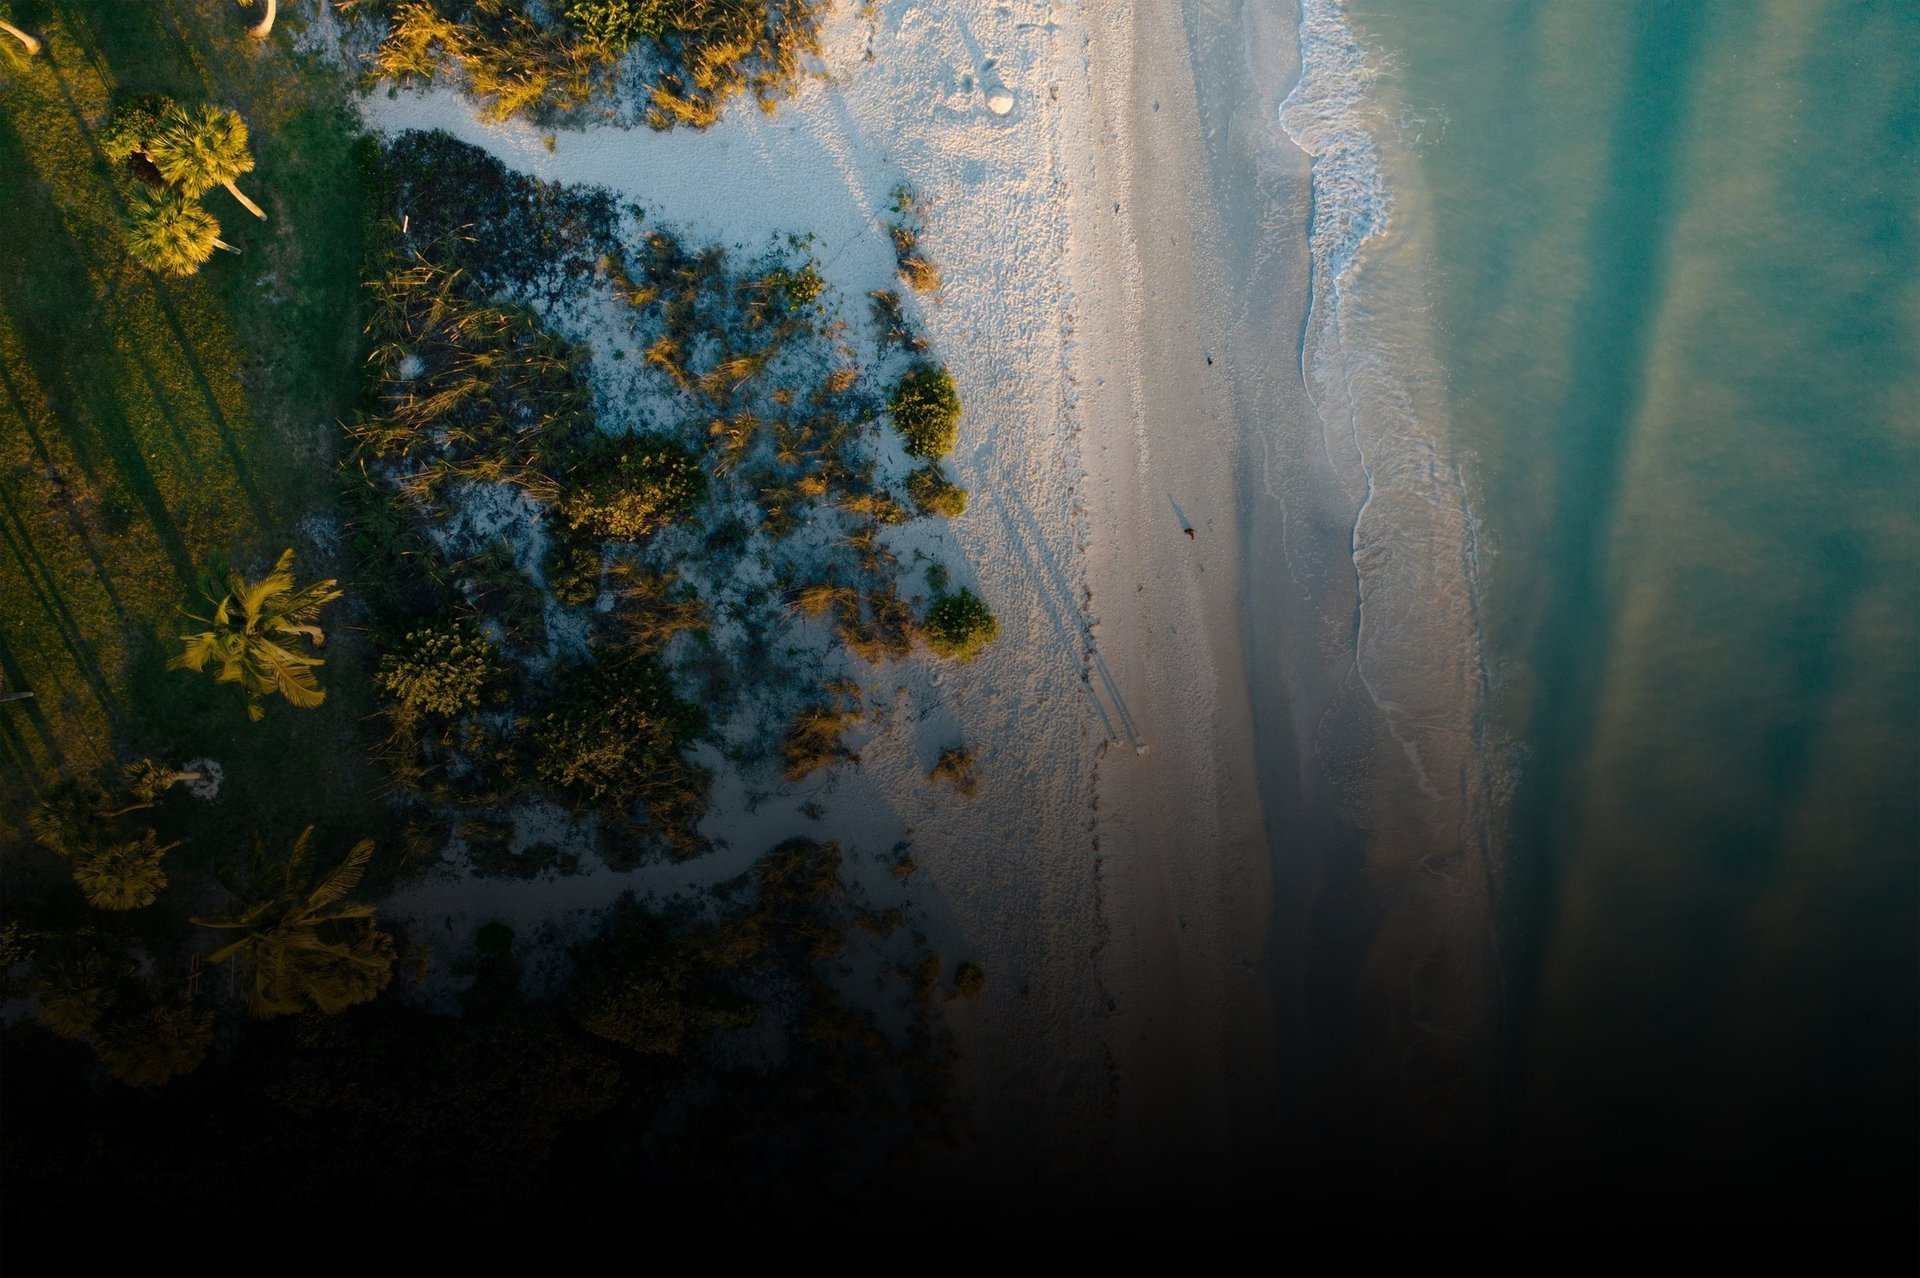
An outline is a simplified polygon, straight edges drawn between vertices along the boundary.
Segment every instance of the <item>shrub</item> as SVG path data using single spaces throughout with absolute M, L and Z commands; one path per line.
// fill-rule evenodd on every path
M 785 299 L 790 309 L 798 310 L 814 303 L 824 291 L 825 281 L 810 261 L 798 271 L 785 267 L 779 267 L 769 272 L 766 281 L 769 287 L 779 292 Z
M 972 797 L 978 793 L 979 783 L 974 771 L 975 755 L 973 750 L 962 747 L 952 747 L 944 750 L 933 769 L 929 773 L 929 780 L 933 782 L 944 780 L 951 782 L 957 792 L 963 796 Z
M 478 709 L 489 687 L 503 671 L 489 643 L 464 625 L 456 623 L 425 627 L 407 633 L 393 651 L 382 657 L 373 681 L 391 704 L 392 711 L 405 722 L 429 715 L 455 717 Z
M 117 104 L 109 115 L 98 136 L 102 151 L 111 162 L 124 162 L 136 155 L 145 155 L 151 142 L 159 133 L 162 120 L 175 106 L 174 100 L 162 94 L 144 94 Z
M 908 656 L 911 652 L 914 627 L 911 611 L 906 602 L 900 598 L 892 581 L 888 581 L 864 595 L 860 607 L 844 612 L 838 631 L 840 639 L 862 659 L 875 664 Z
M 585 1031 L 647 1056 L 682 1057 L 692 1053 L 712 1028 L 749 1026 L 755 1018 L 756 1007 L 719 981 L 710 957 L 701 951 L 699 933 L 685 934 L 673 922 L 648 912 L 629 893 L 617 902 L 600 934 L 575 951 L 575 976 L 566 1007 Z
M 954 980 L 954 997 L 962 999 L 977 997 L 986 987 L 986 975 L 979 966 L 971 962 L 962 962 L 956 968 Z
M 543 564 L 543 571 L 548 586 L 557 600 L 564 605 L 579 607 L 594 603 L 599 594 L 602 563 L 600 546 L 592 541 L 564 535 L 555 535 L 550 540 Z
M 912 472 L 907 478 L 907 492 L 923 514 L 955 519 L 967 509 L 968 491 L 950 481 L 936 464 L 928 464 Z
M 945 367 L 921 363 L 904 375 L 896 387 L 889 404 L 889 411 L 896 427 L 906 440 L 906 451 L 913 456 L 934 459 L 944 456 L 953 446 L 962 409 L 951 375 Z
M 929 608 L 923 627 L 927 640 L 936 653 L 961 661 L 973 660 L 983 647 L 998 637 L 998 624 L 985 603 L 964 587 L 956 593 L 937 597 Z
M 679 444 L 658 435 L 640 435 L 628 440 L 618 452 L 610 451 L 584 465 L 572 488 L 561 495 L 560 510 L 570 529 L 599 539 L 635 542 L 691 511 L 705 493 L 706 476 L 695 456 Z
M 681 751 L 701 729 L 700 709 L 677 698 L 664 672 L 651 658 L 637 657 L 616 665 L 603 661 L 576 668 L 566 676 L 552 707 L 534 729 L 536 771 L 541 780 L 562 795 L 584 805 L 617 812 L 639 802 L 663 825 L 697 819 L 706 778 L 682 759 Z

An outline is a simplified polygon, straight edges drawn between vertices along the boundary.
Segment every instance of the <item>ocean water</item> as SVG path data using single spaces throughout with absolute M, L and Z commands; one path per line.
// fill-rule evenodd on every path
M 1358 606 L 1327 623 L 1385 731 L 1322 762 L 1348 773 L 1361 824 L 1444 829 L 1418 856 L 1453 886 L 1424 929 L 1459 928 L 1494 971 L 1440 990 L 1458 1029 L 1495 1038 L 1488 1110 L 1510 1184 L 1547 1200 L 1602 1186 L 1611 1199 L 1701 1214 L 1723 1201 L 1779 1201 L 1817 1212 L 1912 1211 L 1920 1114 L 1920 200 L 1920 4 L 1739 0 L 1302 0 L 1302 81 L 1280 110 L 1283 128 L 1312 158 L 1314 295 L 1300 345 L 1301 373 L 1320 413 L 1322 460 L 1356 511 L 1348 543 Z

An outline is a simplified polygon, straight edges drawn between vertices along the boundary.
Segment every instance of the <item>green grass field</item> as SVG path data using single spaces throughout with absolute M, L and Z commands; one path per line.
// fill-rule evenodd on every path
M 264 723 L 248 723 L 238 689 L 166 669 L 199 568 L 215 550 L 256 571 L 296 538 L 294 530 L 333 502 L 339 421 L 359 397 L 358 338 L 364 199 L 353 150 L 357 125 L 338 76 L 291 51 L 290 33 L 306 15 L 288 12 L 264 46 L 244 35 L 252 14 L 229 0 L 17 0 L 12 19 L 44 40 L 44 53 L 29 61 L 10 40 L 0 50 L 0 212 L 11 261 L 0 277 L 0 692 L 32 691 L 34 698 L 0 706 L 0 828 L 17 829 L 35 794 L 60 773 L 94 771 L 136 754 L 216 757 L 228 771 L 215 825 L 222 838 L 249 826 L 276 842 L 310 820 L 345 832 L 365 819 L 361 721 L 371 707 L 342 603 L 328 614 L 327 704 L 305 712 L 275 701 Z M 195 278 L 162 281 L 125 257 L 117 225 L 126 191 L 98 150 L 94 134 L 117 96 L 154 91 L 236 107 L 250 126 L 257 166 L 239 185 L 270 213 L 262 224 L 217 188 L 203 200 L 243 256 L 217 255 Z M 338 568 L 306 556 L 302 579 Z

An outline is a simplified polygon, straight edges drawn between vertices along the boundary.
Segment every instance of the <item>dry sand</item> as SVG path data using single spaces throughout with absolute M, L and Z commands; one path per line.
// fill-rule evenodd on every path
M 1249 666 L 1248 576 L 1273 565 L 1247 541 L 1265 531 L 1262 434 L 1301 406 L 1286 373 L 1297 339 L 1304 265 L 1305 165 L 1274 123 L 1294 17 L 1290 3 L 1246 17 L 1214 7 L 1024 0 L 992 7 L 892 0 L 864 14 L 844 4 L 827 24 L 824 72 L 770 118 L 737 106 L 707 133 L 598 129 L 582 134 L 485 124 L 452 92 L 373 94 L 364 112 L 381 129 L 444 128 L 538 177 L 609 185 L 663 223 L 753 249 L 779 234 L 811 232 L 826 276 L 852 300 L 891 281 L 885 202 L 903 178 L 929 199 L 925 244 L 947 280 L 924 313 L 935 354 L 950 364 L 967 408 L 952 468 L 974 498 L 962 519 L 913 533 L 985 596 L 1001 619 L 1002 639 L 972 666 L 939 665 L 924 657 L 864 677 L 893 713 L 856 768 L 745 808 L 770 779 L 722 775 L 711 830 L 731 847 L 688 868 L 527 883 L 444 878 L 411 889 L 392 904 L 457 943 L 488 917 L 507 917 L 561 939 L 626 886 L 669 892 L 728 875 L 780 836 L 834 837 L 871 863 L 909 832 L 921 870 L 910 888 L 917 920 L 944 955 L 981 962 L 990 984 L 978 1002 L 951 1005 L 976 1143 L 1002 1188 L 1139 1183 L 1152 1174 L 1225 1176 L 1271 1138 L 1277 1104 L 1274 1007 L 1292 1005 L 1298 974 L 1269 940 L 1274 884 L 1263 786 L 1302 799 L 1287 689 Z M 963 740 L 979 752 L 982 794 L 968 801 L 924 778 L 939 748 Z M 1279 50 L 1257 74 L 1248 40 Z M 827 810 L 816 824 L 796 812 L 809 799 Z M 1255 722 L 1256 683 L 1272 712 Z

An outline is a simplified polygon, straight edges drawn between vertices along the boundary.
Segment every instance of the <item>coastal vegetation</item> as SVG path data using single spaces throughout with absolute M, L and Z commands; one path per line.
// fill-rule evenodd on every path
M 366 29 L 371 71 L 397 81 L 428 81 L 447 73 L 496 120 L 524 115 L 538 120 L 612 113 L 615 89 L 630 84 L 643 104 L 638 118 L 652 128 L 706 127 L 717 121 L 731 100 L 748 95 L 765 111 L 772 112 L 801 76 L 803 59 L 820 52 L 818 26 L 824 5 L 817 0 L 565 0 L 547 5 L 521 0 L 341 0 L 340 9 Z
M 425 872 L 534 880 L 697 857 L 716 846 L 709 807 L 721 769 L 781 791 L 858 758 L 848 734 L 891 730 L 861 687 L 922 642 L 912 529 L 964 510 L 966 494 L 934 466 L 914 470 L 885 426 L 890 394 L 928 345 L 904 306 L 862 331 L 802 235 L 754 251 L 700 243 L 597 192 L 534 182 L 441 135 L 363 138 L 330 71 L 313 61 L 256 57 L 277 12 L 203 0 L 149 10 L 79 0 L 47 11 L 46 55 L 0 85 L 0 161 L 25 177 L 0 197 L 28 252 L 0 289 L 1 436 L 8 556 L 0 559 L 0 692 L 31 691 L 0 719 L 0 874 L 0 974 L 27 1016 L 1 1033 L 5 1195 L 42 1241 L 112 1192 L 131 1231 L 172 1237 L 214 1197 L 250 1219 L 307 1220 L 349 1183 L 469 1225 L 577 1177 L 595 1210 L 609 1211 L 638 1185 L 697 1215 L 828 1159 L 868 1187 L 912 1144 L 952 1136 L 951 1054 L 899 859 L 869 902 L 850 850 L 787 838 L 685 901 L 625 900 L 567 934 L 488 921 L 464 936 L 391 908 L 393 889 Z M 631 55 L 699 48 L 692 7 L 582 6 L 556 17 Z M 690 69 L 669 93 L 712 104 L 777 88 L 745 56 L 703 85 Z M 272 179 L 271 219 L 238 188 L 255 155 Z M 217 186 L 258 215 L 222 233 Z M 870 1132 L 862 1149 L 821 1151 L 821 1131 Z
M 956 439 L 962 408 L 951 374 L 945 367 L 923 362 L 910 369 L 898 382 L 887 407 L 896 428 L 905 439 L 908 453 L 916 457 L 937 460 L 950 452 Z
M 233 570 L 222 557 L 216 556 L 201 580 L 200 591 L 210 609 L 205 615 L 189 614 L 190 619 L 206 623 L 210 629 L 181 637 L 184 649 L 169 662 L 169 667 L 202 673 L 212 665 L 217 683 L 238 683 L 245 694 L 248 717 L 257 721 L 264 716 L 263 697 L 277 694 L 298 708 L 319 706 L 326 695 L 312 672 L 325 661 L 290 646 L 297 637 L 319 647 L 325 640 L 317 621 L 323 606 L 342 597 L 336 581 L 329 579 L 297 587 L 291 568 L 295 552 L 287 548 L 267 575 L 252 583 Z
M 953 593 L 937 595 L 929 608 L 923 625 L 929 644 L 937 654 L 963 662 L 972 660 L 998 636 L 998 623 L 985 603 L 965 587 Z

